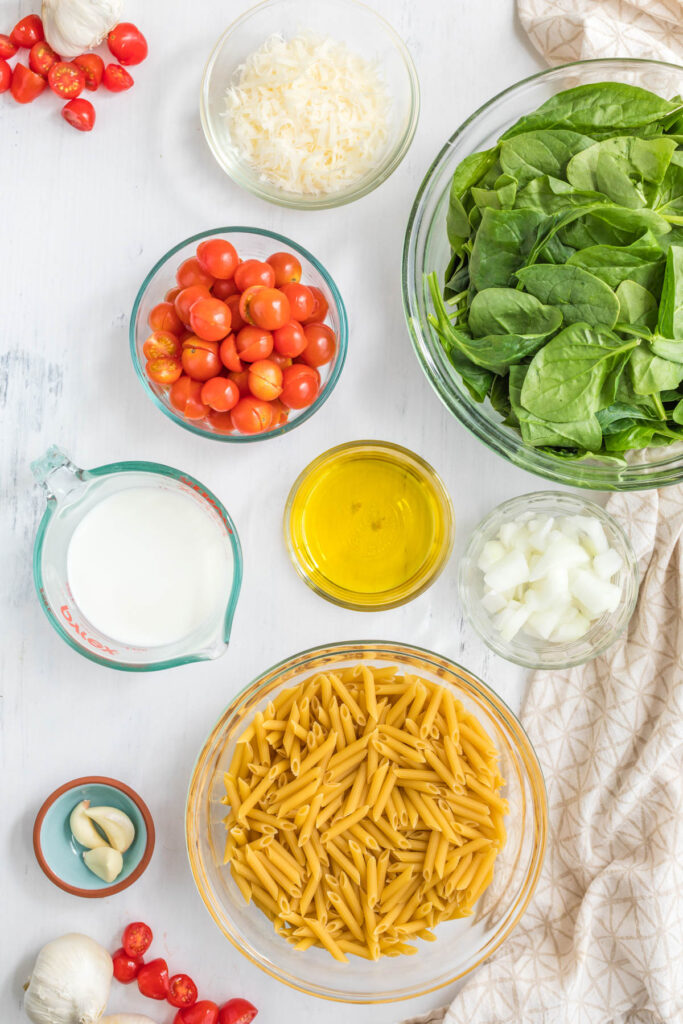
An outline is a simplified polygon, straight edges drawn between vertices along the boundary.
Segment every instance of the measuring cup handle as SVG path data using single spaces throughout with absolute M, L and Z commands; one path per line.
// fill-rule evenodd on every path
M 58 500 L 64 497 L 83 482 L 84 471 L 72 462 L 67 454 L 57 446 L 51 445 L 43 456 L 31 463 L 31 470 L 36 480 L 46 491 L 48 499 Z

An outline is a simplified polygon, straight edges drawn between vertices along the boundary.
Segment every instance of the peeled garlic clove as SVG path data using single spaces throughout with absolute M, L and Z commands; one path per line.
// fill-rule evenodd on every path
M 117 808 L 105 806 L 89 808 L 84 811 L 90 819 L 96 823 L 105 835 L 110 846 L 121 853 L 125 852 L 131 845 L 135 837 L 135 828 L 130 818 L 124 812 Z M 97 845 L 102 845 L 101 838 Z
M 90 849 L 103 845 L 103 837 L 97 830 L 87 813 L 86 813 L 91 803 L 87 800 L 82 800 L 73 810 L 70 816 L 69 823 L 72 834 L 78 843 Z
M 83 858 L 86 865 L 93 873 L 107 883 L 113 882 L 119 875 L 123 868 L 123 860 L 122 855 L 119 851 L 106 846 L 101 846 L 83 853 Z
M 101 1019 L 99 1024 L 156 1024 L 152 1019 L 145 1015 L 124 1013 L 120 1014 L 109 1015 Z

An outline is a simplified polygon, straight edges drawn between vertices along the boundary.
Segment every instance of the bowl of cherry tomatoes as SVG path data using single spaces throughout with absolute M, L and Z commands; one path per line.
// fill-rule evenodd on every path
M 246 442 L 282 435 L 310 418 L 328 398 L 341 373 L 347 352 L 347 317 L 341 296 L 331 276 L 314 256 L 286 237 L 259 228 L 225 227 L 197 234 L 177 244 L 155 264 L 140 288 L 133 307 L 130 324 L 130 347 L 135 370 L 148 395 L 164 414 L 188 431 L 219 441 Z

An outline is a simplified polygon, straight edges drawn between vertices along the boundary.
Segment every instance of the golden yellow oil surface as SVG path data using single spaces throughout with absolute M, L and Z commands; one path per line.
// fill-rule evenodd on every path
M 365 597 L 372 606 L 372 595 L 383 595 L 403 587 L 427 570 L 442 547 L 445 527 L 442 506 L 428 477 L 393 454 L 361 451 L 342 453 L 315 467 L 298 490 L 291 507 L 290 534 L 299 562 L 307 568 L 312 581 L 332 595 L 340 597 L 339 591 Z

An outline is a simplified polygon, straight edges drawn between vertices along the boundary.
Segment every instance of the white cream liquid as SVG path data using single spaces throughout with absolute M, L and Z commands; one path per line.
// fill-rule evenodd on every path
M 154 647 L 179 642 L 204 625 L 210 626 L 223 617 L 232 581 L 233 563 L 229 541 L 220 523 L 191 496 L 175 490 L 142 486 L 129 488 L 105 498 L 88 512 L 73 533 L 67 553 L 67 578 L 76 604 L 92 625 L 113 640 L 133 646 Z

